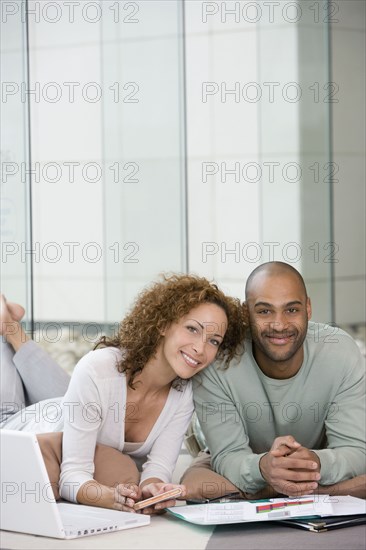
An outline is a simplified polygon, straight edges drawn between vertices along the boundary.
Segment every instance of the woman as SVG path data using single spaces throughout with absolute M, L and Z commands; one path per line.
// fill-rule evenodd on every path
M 1 321 L 2 331 L 9 345 L 3 362 L 6 381 L 13 377 L 13 384 L 6 383 L 8 392 L 25 388 L 24 402 L 27 398 L 33 404 L 18 411 L 20 398 L 2 399 L 3 419 L 1 428 L 32 431 L 36 433 L 54 432 L 57 439 L 50 442 L 49 436 L 38 436 L 44 453 L 61 461 L 60 493 L 63 498 L 78 503 L 130 511 L 136 501 L 172 489 L 171 478 L 193 410 L 191 383 L 190 379 L 216 359 L 222 359 L 226 365 L 241 349 L 245 328 L 243 312 L 239 301 L 226 295 L 206 279 L 193 276 L 174 275 L 154 284 L 140 294 L 133 308 L 121 323 L 117 336 L 110 338 L 103 337 L 94 350 L 81 359 L 75 368 L 64 398 L 54 399 L 66 387 L 65 374 L 33 343 L 26 342 L 18 321 L 22 313 L 19 307 L 2 300 Z M 149 514 L 175 503 L 170 501 L 145 510 Z M 51 459 L 53 471 L 48 470 L 51 480 L 56 480 L 54 463 Z M 15 404 L 12 409 L 5 405 L 6 400 Z

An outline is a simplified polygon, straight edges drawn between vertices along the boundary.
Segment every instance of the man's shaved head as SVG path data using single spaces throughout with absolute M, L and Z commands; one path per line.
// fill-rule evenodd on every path
M 252 272 L 247 281 L 246 288 L 246 302 L 252 339 L 253 354 L 259 366 L 266 375 L 275 378 L 288 378 L 296 374 L 303 361 L 303 344 L 307 334 L 308 322 L 311 317 L 311 305 L 302 276 L 292 266 L 282 262 L 273 261 L 261 265 Z
M 290 265 L 283 262 L 277 261 L 271 261 L 263 264 L 254 269 L 247 279 L 245 290 L 245 299 L 247 300 L 255 283 L 255 279 L 259 276 L 262 276 L 259 278 L 268 277 L 285 275 L 288 276 L 294 276 L 297 280 L 303 289 L 306 299 L 307 297 L 307 293 L 304 281 L 300 273 L 294 268 Z

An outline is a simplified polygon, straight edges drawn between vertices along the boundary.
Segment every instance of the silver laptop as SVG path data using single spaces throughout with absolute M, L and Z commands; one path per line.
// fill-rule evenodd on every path
M 1 457 L 0 494 L 1 501 L 0 512 L 0 529 L 64 539 L 70 539 L 84 536 L 100 534 L 148 525 L 150 521 L 150 516 L 68 503 L 57 503 L 54 498 L 47 472 L 35 434 L 24 432 L 0 430 L 0 453 Z

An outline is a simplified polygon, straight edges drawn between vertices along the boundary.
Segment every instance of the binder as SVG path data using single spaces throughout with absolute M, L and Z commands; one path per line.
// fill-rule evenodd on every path
M 352 516 L 334 516 L 318 518 L 299 518 L 279 521 L 278 523 L 305 530 L 318 533 L 357 525 L 366 524 L 366 514 L 359 514 Z

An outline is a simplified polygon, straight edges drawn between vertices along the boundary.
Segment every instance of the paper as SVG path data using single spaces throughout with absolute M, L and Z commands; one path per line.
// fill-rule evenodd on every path
M 354 497 L 348 496 L 332 496 L 328 498 L 332 505 L 333 509 L 333 516 L 355 515 L 362 514 L 366 514 L 366 500 Z
M 279 498 L 255 501 L 239 501 L 220 503 L 212 503 L 193 505 L 179 506 L 168 508 L 169 512 L 182 519 L 189 522 L 202 525 L 213 525 L 249 522 L 270 521 L 288 519 L 299 517 L 333 515 L 333 503 L 328 495 L 309 495 L 297 499 L 289 498 Z

